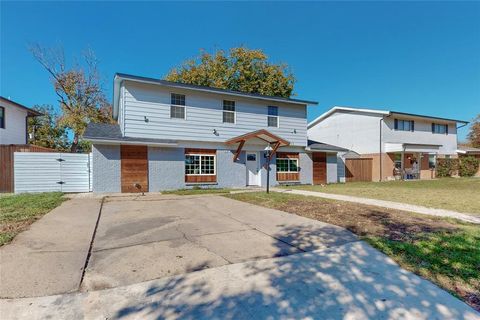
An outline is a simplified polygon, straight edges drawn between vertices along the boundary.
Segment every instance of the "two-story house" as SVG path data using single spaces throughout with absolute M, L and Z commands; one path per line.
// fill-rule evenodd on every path
M 16 102 L 0 96 L 0 145 L 23 145 L 28 143 L 28 117 L 41 115 L 40 113 Z
M 365 109 L 337 106 L 329 110 L 308 124 L 308 138 L 349 149 L 362 157 L 372 158 L 371 176 L 373 181 L 386 180 L 392 179 L 396 176 L 406 176 L 412 178 L 428 179 L 434 177 L 434 168 L 437 157 L 457 157 L 457 125 L 464 126 L 469 123 L 466 121 L 385 110 Z
M 90 124 L 83 137 L 93 143 L 93 192 L 125 192 L 156 191 L 201 186 L 230 187 L 265 186 L 267 179 L 267 163 L 269 153 L 271 165 L 269 180 L 271 185 L 285 182 L 306 184 L 336 182 L 336 149 L 330 146 L 307 141 L 307 105 L 315 105 L 317 102 L 245 93 L 122 74 L 117 74 L 114 78 L 113 116 L 117 121 L 115 125 L 99 124 Z

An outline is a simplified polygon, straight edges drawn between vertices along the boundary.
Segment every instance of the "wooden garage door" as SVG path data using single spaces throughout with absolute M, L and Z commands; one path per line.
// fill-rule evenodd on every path
M 349 182 L 368 181 L 372 181 L 372 158 L 356 158 L 352 159 L 345 159 L 345 167 L 346 181 Z
M 326 184 L 326 153 L 322 152 L 315 152 L 312 154 L 313 164 L 313 183 L 316 184 Z
M 148 151 L 147 146 L 139 146 L 121 145 L 121 192 L 148 192 Z

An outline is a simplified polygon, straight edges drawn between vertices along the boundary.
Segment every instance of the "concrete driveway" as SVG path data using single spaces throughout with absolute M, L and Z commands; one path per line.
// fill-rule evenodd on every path
M 113 287 L 235 263 L 288 255 L 338 245 L 357 240 L 355 236 L 344 229 L 309 219 L 232 200 L 219 196 L 191 196 L 187 197 L 171 196 L 151 196 L 147 198 L 110 198 L 104 203 L 88 266 L 82 286 L 83 290 L 95 290 Z
M 342 228 L 279 211 L 256 206 L 217 196 L 146 196 L 108 197 L 101 205 L 100 199 L 75 199 L 65 203 L 34 224 L 30 230 L 17 237 L 13 243 L 0 249 L 1 259 L 1 297 L 28 297 L 0 300 L 0 319 L 43 319 L 47 318 L 90 319 L 288 319 L 297 318 L 346 319 L 480 319 L 479 314 L 462 302 L 429 282 L 401 268 L 390 259 Z

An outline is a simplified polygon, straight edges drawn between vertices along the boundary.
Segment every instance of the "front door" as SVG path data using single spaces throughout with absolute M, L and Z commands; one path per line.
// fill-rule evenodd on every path
M 246 159 L 247 179 L 247 185 L 250 186 L 260 186 L 260 179 L 259 160 L 258 153 L 248 153 L 247 151 L 246 155 Z

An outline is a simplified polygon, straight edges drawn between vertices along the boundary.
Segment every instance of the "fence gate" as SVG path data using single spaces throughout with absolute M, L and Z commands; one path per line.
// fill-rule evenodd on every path
M 14 152 L 14 179 L 15 193 L 30 192 L 49 192 L 53 191 L 68 192 L 87 192 L 91 191 L 91 163 L 89 154 L 61 153 L 39 153 L 32 153 Z
M 347 182 L 364 181 L 372 181 L 372 158 L 353 158 L 351 159 L 345 159 L 345 173 Z

